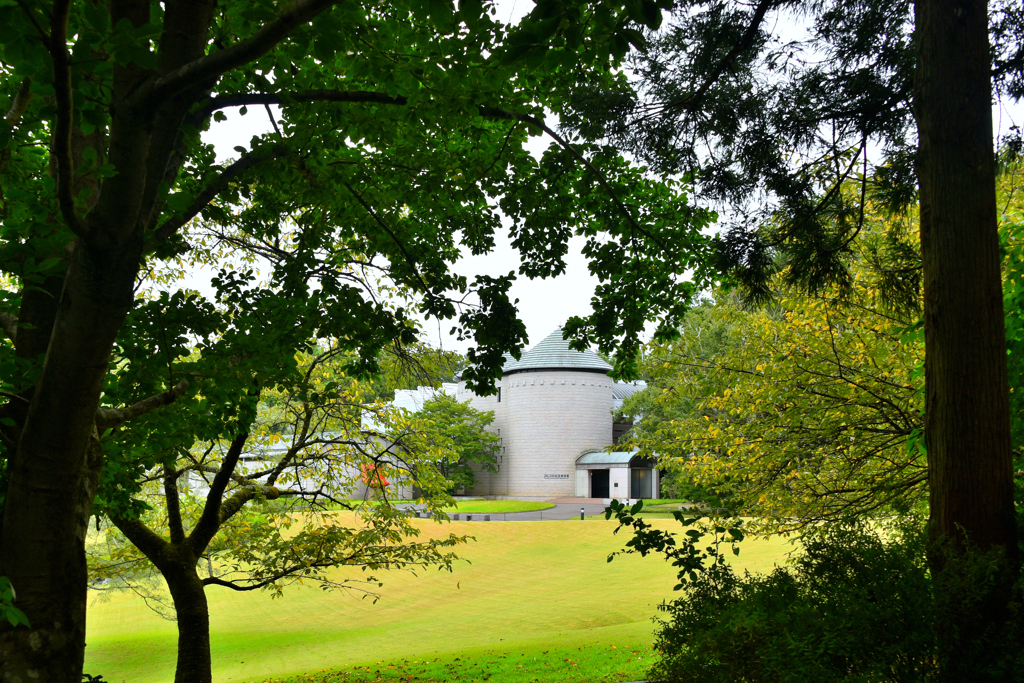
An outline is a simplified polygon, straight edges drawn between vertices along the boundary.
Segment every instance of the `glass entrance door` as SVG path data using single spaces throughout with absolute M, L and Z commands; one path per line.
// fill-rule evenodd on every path
M 651 469 L 641 468 L 631 468 L 630 497 L 633 498 L 652 499 L 652 494 L 653 473 Z

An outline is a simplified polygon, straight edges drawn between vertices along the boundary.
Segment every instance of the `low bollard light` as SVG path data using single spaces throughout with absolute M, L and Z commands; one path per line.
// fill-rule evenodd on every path
M 580 519 L 583 520 L 584 520 L 585 510 L 582 506 L 580 512 Z

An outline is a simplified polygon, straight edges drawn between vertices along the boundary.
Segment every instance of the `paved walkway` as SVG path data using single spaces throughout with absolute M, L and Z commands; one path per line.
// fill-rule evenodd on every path
M 524 512 L 489 513 L 490 521 L 531 521 L 580 519 L 581 508 L 586 516 L 603 514 L 606 505 L 602 502 L 577 502 L 570 503 L 556 502 L 555 507 L 543 510 Z M 458 513 L 459 520 L 465 520 L 471 517 L 470 521 L 484 521 L 484 514 Z M 449 515 L 454 519 L 454 515 Z
M 581 509 L 586 516 L 603 514 L 607 504 L 600 499 L 556 499 L 547 502 L 554 502 L 556 507 L 543 510 L 522 512 L 492 513 L 449 513 L 451 520 L 468 521 L 535 521 L 580 519 Z

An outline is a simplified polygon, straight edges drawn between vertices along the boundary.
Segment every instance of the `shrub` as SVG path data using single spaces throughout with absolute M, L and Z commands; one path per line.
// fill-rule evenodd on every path
M 922 534 L 905 530 L 889 541 L 859 525 L 836 525 L 804 537 L 804 552 L 788 567 L 777 568 L 772 574 L 737 576 L 727 564 L 716 564 L 683 586 L 684 596 L 662 606 L 668 616 L 657 629 L 656 649 L 663 654 L 650 673 L 650 680 L 765 683 L 862 682 L 884 681 L 893 683 L 929 680 L 935 675 L 934 610 Z

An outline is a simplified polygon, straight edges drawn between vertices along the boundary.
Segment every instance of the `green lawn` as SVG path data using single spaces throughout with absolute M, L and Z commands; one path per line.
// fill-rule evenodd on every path
M 446 513 L 506 513 L 545 510 L 555 507 L 555 503 L 535 501 L 500 500 L 469 499 L 458 501 L 455 506 L 443 508 Z M 353 506 L 366 505 L 377 505 L 377 501 L 353 500 L 349 503 Z M 414 500 L 392 500 L 392 504 L 418 503 Z M 341 506 L 332 504 L 326 509 L 343 510 Z
M 454 672 L 488 668 L 495 682 L 541 681 L 636 680 L 647 665 L 653 617 L 660 600 L 673 597 L 674 573 L 658 558 L 624 557 L 607 564 L 605 557 L 626 539 L 613 536 L 614 521 L 458 522 L 438 526 L 428 520 L 414 520 L 426 534 L 455 532 L 473 535 L 477 540 L 461 550 L 465 559 L 451 573 L 428 570 L 417 576 L 399 572 L 384 575 L 379 602 L 298 585 L 287 589 L 282 599 L 272 600 L 267 593 L 238 593 L 215 587 L 208 589 L 211 612 L 214 676 L 218 683 L 265 680 L 307 674 L 298 680 L 324 680 L 323 670 L 346 670 L 331 681 L 357 681 L 380 669 L 397 673 L 399 666 L 429 666 L 421 678 L 452 681 L 470 681 L 461 674 L 435 678 L 450 668 Z M 85 671 L 113 683 L 163 683 L 173 677 L 176 625 L 161 619 L 130 594 L 118 594 L 108 601 L 89 605 Z M 754 571 L 770 568 L 790 548 L 784 541 L 745 542 L 738 563 Z M 655 520 L 656 525 L 676 526 L 672 521 Z M 623 647 L 640 660 L 624 656 Z
M 493 513 L 520 512 L 544 510 L 555 507 L 554 503 L 537 501 L 491 500 L 471 500 L 459 501 L 455 507 L 445 508 L 446 513 Z
M 507 648 L 480 648 L 419 660 L 405 658 L 400 660 L 371 662 L 363 665 L 345 666 L 333 670 L 315 671 L 280 679 L 274 679 L 273 683 L 366 683 L 370 681 L 404 682 L 413 681 L 433 681 L 439 683 L 534 683 L 538 681 L 557 683 L 607 683 L 611 681 L 634 681 L 645 677 L 655 655 L 649 644 L 650 636 L 645 632 L 635 635 L 618 627 L 608 627 L 599 631 L 603 639 L 620 643 L 612 645 L 585 642 L 576 647 L 560 642 L 555 646 L 545 639 L 530 646 Z

